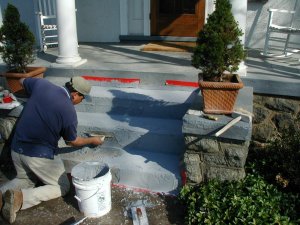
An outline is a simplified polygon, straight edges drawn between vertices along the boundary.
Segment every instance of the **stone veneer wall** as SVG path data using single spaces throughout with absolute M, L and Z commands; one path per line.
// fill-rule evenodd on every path
M 300 98 L 296 99 L 292 99 L 281 97 L 280 98 L 276 97 L 265 96 L 255 95 L 254 98 L 253 111 L 254 115 L 253 122 L 253 128 L 252 143 L 258 147 L 262 145 L 271 140 L 275 136 L 279 134 L 286 128 L 291 127 L 295 127 L 296 124 L 300 125 Z
M 215 138 L 211 138 L 204 136 L 199 136 L 188 134 L 185 135 L 186 150 L 184 154 L 184 161 L 187 179 L 188 184 L 195 184 L 212 179 L 227 180 L 238 180 L 244 178 L 245 174 L 244 167 L 248 153 L 249 141 L 241 141 L 225 139 Z
M 228 139 L 213 138 L 205 136 L 186 134 L 185 135 L 186 150 L 184 156 L 184 161 L 186 176 L 186 182 L 189 184 L 196 184 L 211 179 L 216 178 L 222 180 L 237 180 L 243 178 L 245 175 L 244 168 L 246 161 L 249 147 L 251 142 L 252 146 L 257 148 L 262 147 L 275 136 L 279 134 L 286 128 L 300 124 L 300 99 L 292 99 L 283 97 L 254 95 L 253 110 L 252 137 L 251 141 L 231 141 Z M 251 152 L 251 146 L 249 150 Z

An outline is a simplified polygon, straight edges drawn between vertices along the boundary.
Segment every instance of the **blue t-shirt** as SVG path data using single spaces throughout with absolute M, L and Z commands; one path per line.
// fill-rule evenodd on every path
M 55 85 L 45 79 L 35 78 L 27 78 L 22 82 L 25 90 L 29 96 L 29 98 L 23 110 L 20 118 L 17 124 L 12 143 L 12 149 L 16 152 L 29 156 L 45 158 L 53 158 L 54 154 L 58 147 L 58 141 L 62 136 L 65 141 L 74 141 L 77 136 L 77 125 L 78 123 L 75 108 L 66 89 Z

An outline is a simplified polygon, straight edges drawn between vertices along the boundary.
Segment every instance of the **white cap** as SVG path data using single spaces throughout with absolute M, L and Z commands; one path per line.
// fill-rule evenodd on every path
M 85 78 L 78 76 L 74 76 L 76 77 L 72 77 L 70 81 L 71 84 L 74 89 L 81 94 L 85 96 L 84 97 L 87 101 L 91 101 L 91 99 L 89 95 L 91 88 L 91 86 L 88 81 L 84 79 Z

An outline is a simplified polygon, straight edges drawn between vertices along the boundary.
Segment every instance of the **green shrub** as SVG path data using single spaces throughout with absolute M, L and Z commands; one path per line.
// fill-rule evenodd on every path
M 12 4 L 8 3 L 7 7 L 4 12 L 3 23 L 2 27 L 0 29 L 0 41 L 2 44 L 0 47 L 0 53 L 2 53 L 2 57 L 8 68 L 12 72 L 25 73 L 26 66 L 34 61 L 34 50 L 35 40 L 34 36 L 29 29 L 27 25 L 20 21 L 20 15 L 18 9 L 14 6 Z
M 187 208 L 186 220 L 186 224 L 190 225 L 209 224 L 213 225 L 242 224 L 299 224 L 300 220 L 296 210 L 299 205 L 299 200 L 297 195 L 288 194 L 278 191 L 276 187 L 267 183 L 259 176 L 249 174 L 244 180 L 231 182 L 209 181 L 208 183 L 192 187 L 186 186 L 181 190 L 180 197 Z
M 229 0 L 216 0 L 216 10 L 211 14 L 209 16 L 206 23 L 203 28 L 198 34 L 197 43 L 192 56 L 192 65 L 196 68 L 202 71 L 203 80 L 210 81 L 222 81 L 223 76 L 225 71 L 233 72 L 237 71 L 240 63 L 245 57 L 245 53 L 240 38 L 243 34 L 236 21 L 231 11 L 231 5 Z
M 286 191 L 290 191 L 299 192 L 300 186 L 300 176 L 299 178 L 300 170 L 300 131 L 298 127 L 293 127 L 284 130 L 281 135 L 275 138 L 268 144 L 266 148 L 262 149 L 250 149 L 247 161 L 247 168 L 248 172 L 254 171 L 258 173 L 262 176 L 269 182 L 275 184 L 281 188 Z

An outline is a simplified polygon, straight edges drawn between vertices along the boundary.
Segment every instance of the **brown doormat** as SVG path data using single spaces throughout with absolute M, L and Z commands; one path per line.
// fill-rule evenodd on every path
M 175 52 L 192 52 L 195 46 L 196 46 L 196 42 L 150 42 L 152 43 L 145 44 L 141 49 L 141 51 L 158 51 Z

